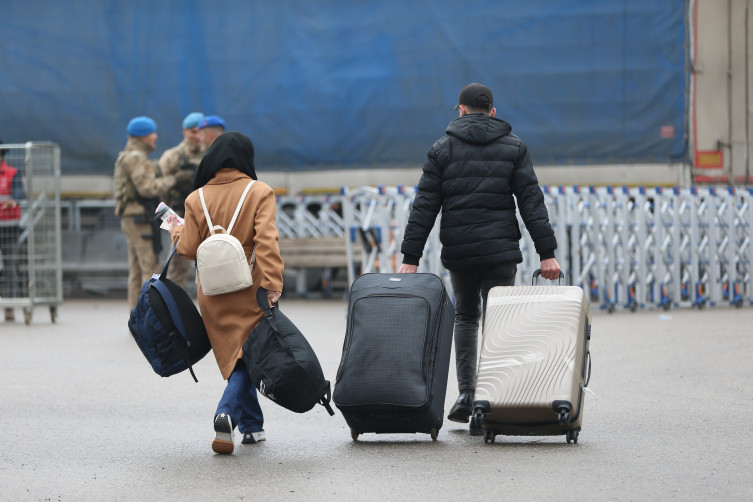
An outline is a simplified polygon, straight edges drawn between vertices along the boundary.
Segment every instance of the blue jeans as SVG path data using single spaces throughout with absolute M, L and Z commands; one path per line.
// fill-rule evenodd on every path
M 461 394 L 474 391 L 477 365 L 477 353 L 479 320 L 485 312 L 488 293 L 493 286 L 510 286 L 514 284 L 517 268 L 517 264 L 513 262 L 506 262 L 495 266 L 470 268 L 449 272 L 455 298 L 455 312 L 454 335 L 458 387 Z
M 256 389 L 253 385 L 243 362 L 239 361 L 229 379 L 226 388 L 218 405 L 215 416 L 220 413 L 227 413 L 232 420 L 233 426 L 238 426 L 240 433 L 255 432 L 263 430 L 263 415 L 259 403 Z

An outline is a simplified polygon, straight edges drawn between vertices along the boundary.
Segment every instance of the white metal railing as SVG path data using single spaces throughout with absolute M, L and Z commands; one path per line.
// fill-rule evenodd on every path
M 556 254 L 568 282 L 582 287 L 599 306 L 611 312 L 615 309 L 698 307 L 728 304 L 740 306 L 753 304 L 753 288 L 751 284 L 753 209 L 753 189 L 740 187 L 713 188 L 648 188 L 642 187 L 544 186 L 543 190 L 549 215 L 558 243 Z M 343 188 L 343 216 L 349 255 L 349 278 L 351 282 L 359 272 L 395 272 L 401 263 L 400 244 L 415 193 L 415 187 L 379 187 Z M 450 288 L 448 275 L 440 260 L 441 245 L 438 238 L 439 218 L 427 242 L 419 270 L 438 274 Z M 522 236 L 520 243 L 524 258 L 518 269 L 517 284 L 526 284 L 540 263 L 530 237 L 519 218 Z M 353 262 L 355 240 L 361 240 L 362 266 L 356 271 Z
M 566 186 L 543 186 L 545 201 L 558 243 L 556 254 L 568 282 L 583 287 L 593 303 L 607 310 L 650 308 L 698 307 L 728 304 L 739 306 L 753 304 L 753 288 L 751 284 L 753 209 L 753 189 L 736 187 L 720 188 L 670 188 Z M 342 237 L 346 243 L 348 278 L 351 283 L 358 274 L 369 272 L 395 272 L 402 261 L 400 246 L 416 189 L 410 186 L 345 187 L 339 195 L 278 196 L 277 200 L 278 228 L 281 238 Z M 63 229 L 79 231 L 100 231 L 104 228 L 119 229 L 118 220 L 112 213 L 114 201 L 79 200 L 62 202 Z M 439 219 L 429 236 L 419 270 L 438 274 L 451 290 L 449 275 L 440 262 Z M 523 261 L 518 267 L 517 284 L 526 284 L 539 263 L 533 244 L 523 224 L 520 220 Z M 359 266 L 354 258 L 356 252 L 361 254 Z

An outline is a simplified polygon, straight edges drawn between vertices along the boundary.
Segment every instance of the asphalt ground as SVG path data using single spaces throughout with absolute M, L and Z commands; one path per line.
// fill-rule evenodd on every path
M 234 455 L 215 455 L 211 449 L 213 414 L 224 385 L 211 353 L 195 367 L 198 385 L 187 372 L 164 379 L 154 374 L 127 331 L 127 303 L 119 300 L 69 300 L 58 307 L 56 323 L 51 322 L 45 306 L 35 308 L 30 326 L 20 321 L 0 325 L 0 500 L 241 500 L 268 501 L 293 500 L 364 501 L 379 500 L 753 500 L 753 307 L 605 313 L 594 309 L 591 349 L 594 364 L 579 443 L 567 444 L 563 437 L 497 437 L 494 444 L 485 444 L 482 437 L 468 435 L 464 426 L 446 420 L 435 442 L 427 434 L 363 434 L 355 443 L 341 414 L 330 417 L 321 406 L 305 414 L 294 414 L 261 397 L 268 441 L 255 445 L 241 445 L 238 436 Z M 282 299 L 281 309 L 300 327 L 318 354 L 327 378 L 334 379 L 340 358 L 346 322 L 346 305 L 342 300 Z M 453 362 L 444 413 L 457 397 Z

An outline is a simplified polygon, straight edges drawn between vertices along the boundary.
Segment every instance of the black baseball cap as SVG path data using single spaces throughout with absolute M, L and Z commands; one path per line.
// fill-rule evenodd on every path
M 489 110 L 493 107 L 493 98 L 492 91 L 484 85 L 477 83 L 471 83 L 462 88 L 459 95 L 458 102 L 454 109 L 457 110 L 460 104 L 464 105 Z

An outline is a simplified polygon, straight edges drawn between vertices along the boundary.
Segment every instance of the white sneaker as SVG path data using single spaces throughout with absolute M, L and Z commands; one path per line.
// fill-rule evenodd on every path
M 234 450 L 234 432 L 231 418 L 225 413 L 220 413 L 215 417 L 214 424 L 214 429 L 216 433 L 216 436 L 212 443 L 212 448 L 215 453 L 224 454 L 231 454 Z
M 267 440 L 266 439 L 265 430 L 261 430 L 254 432 L 248 432 L 243 434 L 242 444 L 252 444 Z

